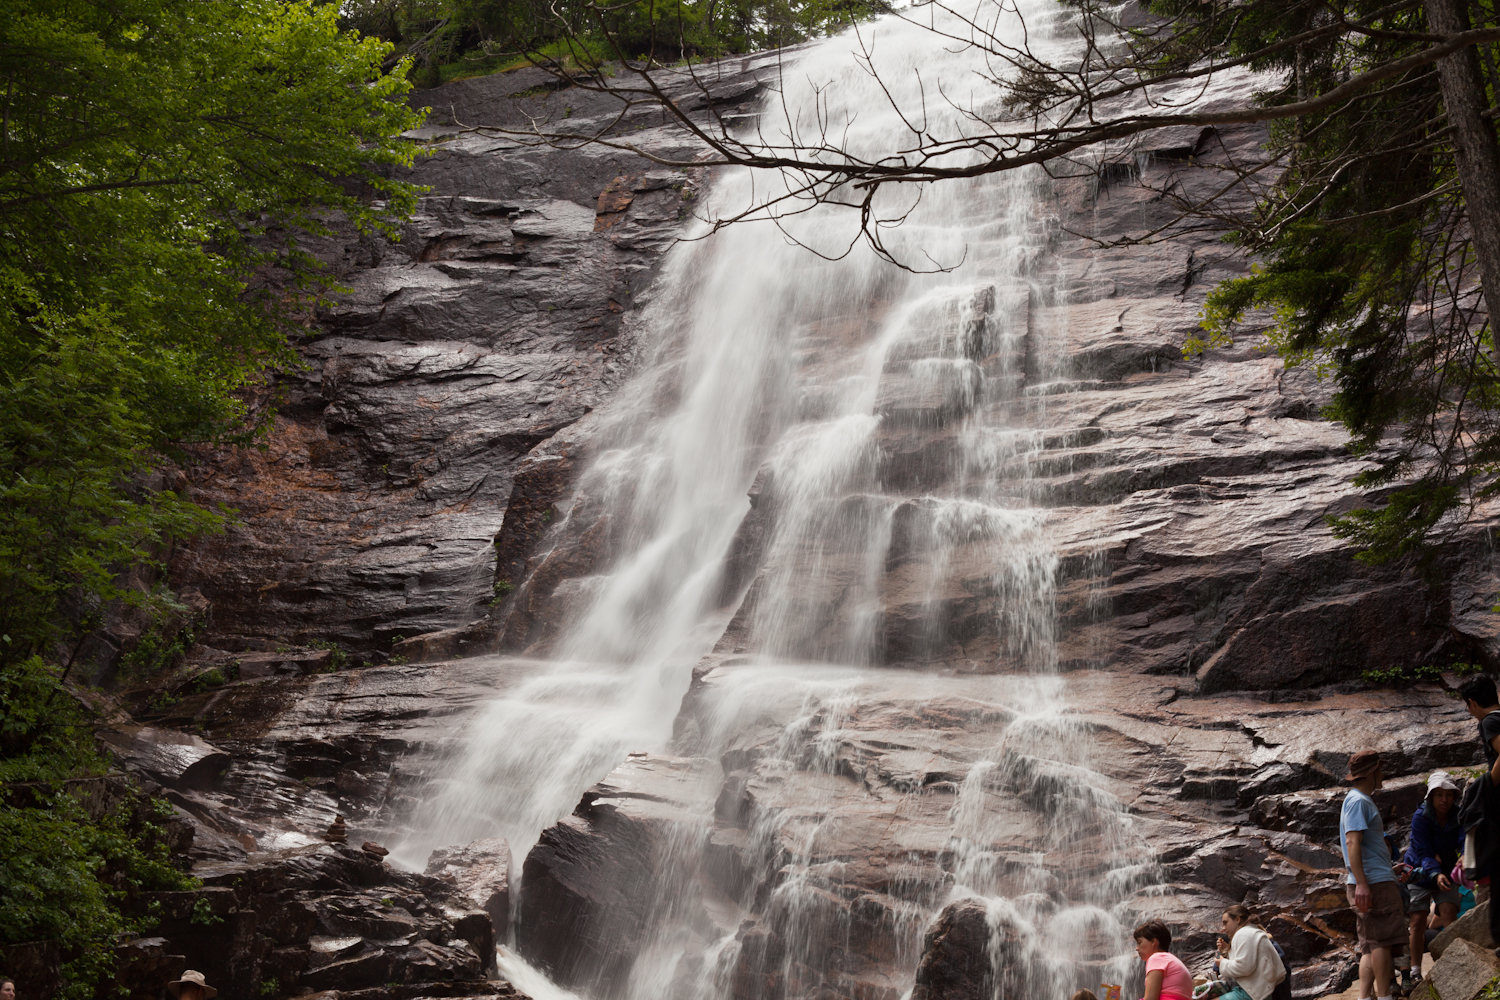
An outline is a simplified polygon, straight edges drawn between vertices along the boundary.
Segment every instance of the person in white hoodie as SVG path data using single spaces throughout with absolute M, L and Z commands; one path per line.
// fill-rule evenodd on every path
M 1219 969 L 1221 975 L 1235 981 L 1236 988 L 1222 995 L 1222 1000 L 1269 1000 L 1278 985 L 1286 976 L 1285 966 L 1268 933 L 1254 922 L 1253 914 L 1246 906 L 1235 904 L 1228 908 L 1221 917 L 1222 936 L 1219 943 L 1220 958 Z

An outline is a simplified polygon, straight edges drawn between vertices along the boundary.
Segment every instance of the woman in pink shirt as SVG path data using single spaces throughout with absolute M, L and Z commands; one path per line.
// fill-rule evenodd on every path
M 1171 932 L 1161 920 L 1148 920 L 1133 931 L 1138 956 L 1146 963 L 1144 1000 L 1191 1000 L 1193 989 L 1192 977 L 1184 964 L 1174 955 L 1170 954 Z

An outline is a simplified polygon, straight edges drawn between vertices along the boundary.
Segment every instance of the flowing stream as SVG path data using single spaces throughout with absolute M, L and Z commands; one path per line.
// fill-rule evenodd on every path
M 1044 175 L 1022 171 L 885 194 L 887 212 L 910 211 L 883 236 L 899 260 L 950 269 L 916 274 L 881 259 L 858 241 L 858 214 L 823 206 L 773 222 L 747 221 L 672 250 L 643 313 L 637 374 L 602 418 L 590 464 L 554 537 L 592 536 L 608 557 L 596 573 L 563 581 L 553 598 L 573 610 L 563 637 L 475 720 L 398 857 L 418 866 L 433 846 L 504 835 L 519 865 L 543 830 L 571 811 L 582 793 L 634 751 L 677 752 L 720 761 L 757 738 L 758 767 L 794 771 L 816 803 L 817 775 L 835 776 L 855 718 L 960 697 L 1005 720 L 997 739 L 967 748 L 966 768 L 937 817 L 945 869 L 932 878 L 913 867 L 911 891 L 892 895 L 890 972 L 872 995 L 900 996 L 911 989 L 924 931 L 942 906 L 972 896 L 988 913 L 996 996 L 1066 997 L 1076 986 L 1126 981 L 1131 901 L 1158 881 L 1148 850 L 1096 769 L 1085 727 L 1070 715 L 1056 664 L 1058 562 L 1029 473 L 1047 441 L 1047 398 L 1065 379 L 1062 331 L 1039 319 L 1059 294 L 1045 256 L 1055 225 Z M 789 808 L 763 808 L 749 820 L 746 853 L 783 863 L 770 844 L 802 844 L 782 870 L 758 873 L 769 895 L 722 899 L 723 927 L 698 928 L 680 901 L 696 892 L 669 877 L 628 977 L 569 980 L 589 994 L 645 1000 L 761 996 L 735 971 L 754 966 L 788 996 L 816 996 L 826 951 L 852 930 L 819 922 L 817 901 L 831 875 L 809 860 L 837 832 L 832 805 L 821 820 Z M 855 151 L 873 153 L 901 143 L 911 121 L 939 137 L 963 131 L 964 113 L 998 98 L 981 53 L 896 17 L 862 29 L 880 79 L 855 60 L 847 35 L 803 49 L 765 105 L 764 130 L 821 119 Z M 976 8 L 997 33 L 1018 38 L 1023 14 L 1031 46 L 1065 53 L 1070 36 L 1052 0 L 1023 0 L 1019 9 Z M 710 211 L 731 214 L 764 194 L 767 177 L 725 171 L 706 192 Z M 752 962 L 739 923 L 752 910 L 791 945 Z M 673 729 L 697 664 L 718 665 L 687 737 Z M 679 838 L 667 863 L 687 872 L 699 863 L 712 815 Z M 1032 852 L 995 851 L 997 831 L 1025 809 Z M 557 989 L 508 949 L 504 967 L 540 999 Z M 933 812 L 931 790 L 913 787 L 892 809 Z M 1058 858 L 1069 858 L 1079 877 L 1059 876 Z

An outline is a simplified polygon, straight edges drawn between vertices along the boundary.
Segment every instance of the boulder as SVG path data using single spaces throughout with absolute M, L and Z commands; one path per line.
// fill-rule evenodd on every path
M 322 672 L 333 665 L 333 649 L 305 649 L 262 652 L 250 652 L 238 654 L 233 658 L 238 665 L 239 677 L 246 680 L 278 675 L 304 675 Z
M 1490 949 L 1481 947 L 1467 940 L 1460 939 L 1448 945 L 1442 957 L 1430 968 L 1427 978 L 1439 1000 L 1472 1000 L 1500 974 L 1500 961 Z
M 165 937 L 144 937 L 127 940 L 115 946 L 115 985 L 117 993 L 132 1000 L 158 1000 L 163 983 L 178 979 L 186 967 L 184 955 L 171 953 Z
M 635 753 L 585 794 L 574 813 L 546 830 L 525 860 L 517 943 L 525 957 L 547 969 L 564 987 L 578 988 L 623 981 L 655 921 L 689 897 L 692 872 L 665 864 L 667 852 L 704 833 L 701 817 L 711 814 L 720 776 L 719 767 L 709 760 Z
M 1482 948 L 1494 949 L 1495 943 L 1491 936 L 1489 926 L 1489 916 L 1490 900 L 1485 900 L 1442 929 L 1429 945 L 1428 949 L 1435 958 L 1441 958 L 1449 947 L 1460 940 L 1469 942 Z
M 950 904 L 944 908 L 925 934 L 910 1000 L 988 1000 L 994 993 L 995 972 L 990 955 L 990 931 L 986 904 L 982 899 L 966 898 Z
M 142 773 L 165 785 L 176 788 L 201 790 L 210 788 L 218 777 L 231 763 L 230 755 L 196 735 L 145 726 L 130 726 L 99 731 L 98 738 L 126 769 Z
M 387 983 L 425 985 L 443 995 L 487 992 L 486 976 L 494 971 L 494 933 L 488 914 L 476 909 L 445 880 L 395 870 L 372 855 L 344 844 L 322 844 L 196 868 L 205 885 L 200 889 L 146 894 L 160 915 L 155 946 L 165 955 L 183 956 L 187 966 L 201 970 L 227 1000 L 253 1000 L 266 988 L 289 996 L 301 991 L 373 988 Z
M 497 942 L 507 940 L 510 930 L 511 897 L 509 879 L 509 870 L 512 860 L 508 843 L 502 837 L 477 840 L 465 846 L 441 848 L 431 852 L 424 873 L 451 882 L 457 891 L 475 903 L 490 916 Z
M 39 1000 L 49 1000 L 58 993 L 62 985 L 60 970 L 62 962 L 62 948 L 57 940 L 25 942 L 0 946 L 0 959 L 6 974 L 18 983 L 18 995 Z

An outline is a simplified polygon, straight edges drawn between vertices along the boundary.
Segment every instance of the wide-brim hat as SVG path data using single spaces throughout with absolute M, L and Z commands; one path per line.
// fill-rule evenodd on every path
M 1351 781 L 1366 777 L 1376 772 L 1380 767 L 1381 761 L 1378 752 L 1371 750 L 1364 750 L 1356 753 L 1349 760 L 1349 771 L 1345 779 Z
M 189 984 L 195 985 L 202 988 L 204 1000 L 210 1000 L 217 995 L 218 990 L 207 985 L 203 973 L 193 970 L 187 970 L 182 973 L 181 979 L 167 983 L 167 988 L 173 997 L 179 997 L 182 986 Z
M 1434 772 L 1429 778 L 1427 782 L 1426 795 L 1429 796 L 1438 789 L 1445 789 L 1458 793 L 1459 789 L 1448 772 L 1439 770 Z

